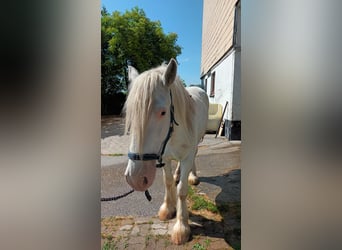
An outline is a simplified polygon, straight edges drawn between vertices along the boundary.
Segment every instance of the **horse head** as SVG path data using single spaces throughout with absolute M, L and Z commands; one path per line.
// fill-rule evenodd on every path
M 155 177 L 157 159 L 161 164 L 161 158 L 166 146 L 168 140 L 172 133 L 174 120 L 173 113 L 172 97 L 170 93 L 170 86 L 175 81 L 177 74 L 177 64 L 175 60 L 171 59 L 167 66 L 163 66 L 146 71 L 141 74 L 134 68 L 130 66 L 128 73 L 128 77 L 130 81 L 129 92 L 125 106 L 126 110 L 126 131 L 129 131 L 131 139 L 129 149 L 129 158 L 127 167 L 125 173 L 126 179 L 130 186 L 138 191 L 146 191 L 152 184 Z

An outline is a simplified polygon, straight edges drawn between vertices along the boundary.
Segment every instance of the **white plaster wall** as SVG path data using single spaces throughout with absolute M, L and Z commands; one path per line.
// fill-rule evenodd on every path
M 236 43 L 234 61 L 234 84 L 233 103 L 232 114 L 233 120 L 237 121 L 240 120 L 241 122 L 241 6 L 240 1 L 237 6 L 236 13 L 236 35 Z
M 233 114 L 232 110 L 233 104 L 233 92 L 234 70 L 234 60 L 235 54 L 234 50 L 231 54 L 212 70 L 212 73 L 215 72 L 215 96 L 210 98 L 211 84 L 211 75 L 207 80 L 207 93 L 209 97 L 209 101 L 212 103 L 218 103 L 222 105 L 223 109 L 227 100 L 228 101 L 228 105 L 223 119 L 233 120 Z
M 212 75 L 215 71 L 215 96 L 210 98 L 211 86 L 211 76 L 204 76 L 203 83 L 204 84 L 206 78 L 206 88 L 207 94 L 211 103 L 220 103 L 224 109 L 226 101 L 228 101 L 228 105 L 224 117 L 225 120 L 236 121 L 241 121 L 241 53 L 241 9 L 240 2 L 237 6 L 236 17 L 235 19 L 236 23 L 236 27 L 234 28 L 235 36 L 235 44 L 234 48 L 228 56 L 223 60 L 214 68 L 210 71 Z
M 237 121 L 241 121 L 241 51 L 242 50 L 238 49 L 235 51 L 234 64 L 234 84 L 233 91 L 234 89 L 232 104 L 233 102 L 232 113 L 232 120 Z

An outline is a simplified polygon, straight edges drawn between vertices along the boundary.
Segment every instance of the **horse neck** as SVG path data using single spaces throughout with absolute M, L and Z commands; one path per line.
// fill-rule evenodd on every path
M 185 130 L 189 136 L 192 136 L 193 131 L 192 124 L 193 117 L 194 113 L 194 106 L 193 101 L 190 96 L 186 89 L 184 87 L 180 82 L 175 82 L 171 87 L 172 96 L 174 108 L 174 111 L 176 122 L 180 125 L 175 127 L 181 129 L 185 129 Z

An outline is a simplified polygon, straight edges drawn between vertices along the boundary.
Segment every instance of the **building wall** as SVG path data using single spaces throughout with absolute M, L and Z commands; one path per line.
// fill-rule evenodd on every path
M 209 97 L 209 101 L 212 103 L 218 103 L 222 105 L 223 109 L 227 100 L 228 101 L 228 105 L 223 119 L 229 120 L 233 120 L 233 97 L 234 69 L 235 53 L 234 51 L 226 58 L 214 68 L 211 71 L 211 75 L 207 77 L 207 88 L 206 90 Z M 212 97 L 210 97 L 212 76 L 215 71 L 215 95 Z
M 226 52 L 232 47 L 233 43 L 234 26 L 235 10 L 235 6 L 238 0 L 203 0 L 203 13 L 202 36 L 202 48 L 201 71 L 201 76 L 207 73 L 210 69 L 219 59 L 223 57 Z
M 203 17 L 202 40 L 201 78 L 211 103 L 220 103 L 224 109 L 226 102 L 228 102 L 227 108 L 224 114 L 225 130 L 225 136 L 230 140 L 241 140 L 241 107 L 240 103 L 241 97 L 241 5 L 239 0 L 203 0 Z M 214 87 L 212 85 L 212 79 L 214 79 Z
M 234 56 L 234 74 L 233 87 L 232 106 L 232 121 L 241 121 L 241 49 L 237 48 L 235 51 Z
M 233 93 L 233 103 L 232 110 L 233 116 L 232 114 L 233 121 L 241 121 L 241 4 L 239 3 L 236 8 L 235 27 L 236 28 L 235 33 L 235 42 L 234 49 L 235 53 L 234 68 Z

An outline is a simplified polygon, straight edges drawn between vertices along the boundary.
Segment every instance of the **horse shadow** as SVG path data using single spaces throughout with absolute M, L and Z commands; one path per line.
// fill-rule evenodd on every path
M 196 224 L 192 228 L 192 235 L 202 235 L 217 238 L 223 238 L 231 246 L 235 249 L 241 249 L 241 169 L 235 169 L 225 174 L 211 177 L 200 177 L 200 185 L 196 187 L 196 191 L 207 193 L 214 186 L 221 189 L 219 194 L 215 198 L 215 203 L 222 220 L 220 221 L 199 215 L 190 212 L 190 220 Z

